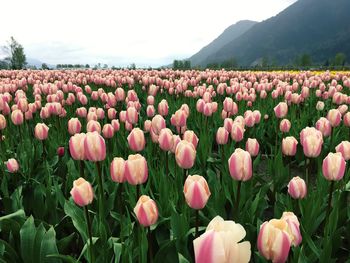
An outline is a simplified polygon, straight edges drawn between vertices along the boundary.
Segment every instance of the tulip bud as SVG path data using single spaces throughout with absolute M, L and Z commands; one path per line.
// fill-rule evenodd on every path
M 76 204 L 82 207 L 92 203 L 93 199 L 94 196 L 92 187 L 90 183 L 83 178 L 81 177 L 78 179 L 73 181 L 73 187 L 70 192 L 70 193 L 73 199 Z
M 288 105 L 284 102 L 280 102 L 274 109 L 275 114 L 277 118 L 283 118 L 287 115 L 288 111 Z
M 110 167 L 110 171 L 111 179 L 115 182 L 122 183 L 126 181 L 125 174 L 125 161 L 124 159 L 119 157 L 115 157 L 111 163 Z
M 341 153 L 337 152 L 338 153 L 329 153 L 323 161 L 322 168 L 323 175 L 327 180 L 334 181 L 338 181 L 342 179 L 344 175 L 345 171 L 345 168 L 346 164 L 344 159 Z
M 204 177 L 198 175 L 194 175 L 192 176 L 188 176 L 185 182 L 183 191 L 185 196 L 186 201 L 189 206 L 194 209 L 203 209 L 206 204 L 211 194 L 207 182 Z
M 142 184 L 147 181 L 148 175 L 148 169 L 147 162 L 145 158 L 139 154 L 134 154 L 136 155 L 130 155 L 129 154 L 128 159 L 125 163 L 125 177 L 129 184 L 135 185 Z
M 134 128 L 130 133 L 127 138 L 129 147 L 132 151 L 139 152 L 143 150 L 145 146 L 146 141 L 145 140 L 144 133 L 141 129 L 137 128 Z
M 176 145 L 175 155 L 176 161 L 178 165 L 179 166 L 184 169 L 190 169 L 194 164 L 196 156 L 196 150 L 193 144 L 187 141 L 183 140 Z
M 283 138 L 282 143 L 282 153 L 286 156 L 294 156 L 296 153 L 298 141 L 292 136 L 288 136 L 290 137 Z
M 291 197 L 295 199 L 302 199 L 306 196 L 307 192 L 307 187 L 305 181 L 301 178 L 297 176 L 298 177 L 293 177 L 288 184 L 288 192 Z
M 34 130 L 35 135 L 36 139 L 40 140 L 43 141 L 41 140 L 46 140 L 48 136 L 48 133 L 49 129 L 47 125 L 43 123 L 37 123 Z
M 174 141 L 173 136 L 173 135 L 170 129 L 166 128 L 165 128 L 161 130 L 158 138 L 158 142 L 160 147 L 163 151 L 169 151 L 172 149 Z
M 156 203 L 148 196 L 144 195 L 141 195 L 134 209 L 134 212 L 140 224 L 146 227 L 150 226 L 156 223 L 158 219 L 158 211 Z
M 6 162 L 6 164 L 7 170 L 11 173 L 16 173 L 19 169 L 19 165 L 16 159 L 12 158 L 10 159 Z
M 280 126 L 279 127 L 281 132 L 286 133 L 288 133 L 291 127 L 291 123 L 290 122 L 288 119 L 284 119 L 280 122 Z
M 223 127 L 219 127 L 216 134 L 216 140 L 217 144 L 222 145 L 223 145 L 227 144 L 228 140 L 229 132 Z
M 241 181 L 245 181 L 249 180 L 252 176 L 252 161 L 249 152 L 243 150 L 239 148 L 237 148 L 231 156 L 228 161 L 228 164 L 231 177 L 236 180 Z
M 250 153 L 249 154 L 253 157 L 257 156 L 259 153 L 259 149 L 260 147 L 258 141 L 256 139 L 248 138 L 246 142 L 246 151 Z
M 57 154 L 59 157 L 63 157 L 65 152 L 65 148 L 63 147 L 58 147 L 57 150 Z
M 105 141 L 101 135 L 97 132 L 95 131 L 93 132 L 89 132 L 87 133 L 85 139 L 84 137 L 84 142 L 85 154 L 87 159 L 94 162 L 103 161 L 106 157 L 106 148 Z

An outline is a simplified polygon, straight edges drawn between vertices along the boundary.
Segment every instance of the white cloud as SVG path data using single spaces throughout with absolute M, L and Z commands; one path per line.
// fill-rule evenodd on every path
M 92 1 L 88 0 L 68 0 L 54 1 L 36 0 L 28 1 L 13 0 L 2 2 L 0 21 L 2 27 L 0 31 L 0 45 L 4 45 L 10 36 L 14 36 L 17 41 L 23 45 L 27 56 L 38 59 L 51 64 L 64 63 L 104 63 L 118 65 L 127 65 L 133 62 L 141 66 L 157 66 L 167 64 L 176 58 L 185 58 L 193 54 L 214 39 L 228 26 L 242 19 L 261 21 L 277 14 L 296 0 L 217 0 L 213 1 L 185 0 L 170 1 L 164 0 L 131 0 L 127 1 L 111 0 Z

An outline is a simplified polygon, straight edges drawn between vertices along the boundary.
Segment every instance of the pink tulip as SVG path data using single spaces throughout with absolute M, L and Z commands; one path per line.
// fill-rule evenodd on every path
M 112 120 L 116 118 L 117 113 L 115 109 L 114 108 L 110 108 L 109 110 L 108 108 L 107 115 L 108 119 Z
M 110 167 L 110 171 L 111 179 L 115 182 L 122 183 L 126 181 L 125 174 L 125 161 L 124 159 L 119 157 L 115 157 L 111 163 Z
M 324 137 L 327 137 L 331 135 L 332 129 L 331 123 L 326 118 L 322 117 L 316 122 L 315 126 L 316 128 L 316 129 L 320 131 Z
M 14 110 L 11 114 L 11 119 L 13 123 L 13 124 L 17 126 L 22 124 L 24 120 L 24 116 L 22 112 L 18 109 Z
M 63 157 L 65 152 L 65 148 L 61 146 L 62 147 L 58 147 L 57 150 L 57 154 L 59 157 Z
M 347 112 L 343 117 L 343 122 L 346 127 L 350 127 L 350 112 Z
M 193 131 L 187 130 L 183 135 L 183 140 L 185 140 L 193 144 L 193 145 L 196 149 L 199 141 L 199 140 L 197 136 Z
M 198 175 L 194 175 L 192 176 L 188 176 L 185 182 L 184 186 L 184 190 L 183 190 L 187 204 L 193 209 L 203 209 L 207 202 L 211 194 L 207 182 L 204 177 Z
M 228 164 L 231 177 L 236 180 L 241 181 L 245 181 L 249 180 L 252 176 L 252 160 L 250 155 L 249 152 L 243 150 L 239 148 L 237 148 L 231 156 L 228 161 Z
M 73 181 L 73 187 L 70 192 L 70 193 L 73 199 L 76 204 L 82 207 L 92 203 L 94 195 L 93 190 L 91 184 L 84 179 L 85 178 L 80 177 L 79 179 Z
M 340 152 L 341 153 L 343 157 L 346 161 L 350 159 L 350 142 L 348 141 L 343 141 L 335 147 L 336 151 L 336 152 Z
M 6 119 L 1 113 L 0 116 L 0 130 L 1 130 L 5 129 L 7 125 Z
M 180 141 L 181 143 L 181 139 L 179 135 L 173 135 L 173 145 L 170 151 L 173 153 L 177 152 L 176 151 L 176 148 L 179 143 Z
M 89 132 L 87 133 L 85 139 L 84 137 L 84 142 L 85 154 L 87 159 L 94 162 L 103 161 L 106 157 L 106 148 L 105 141 L 101 135 L 97 132 L 95 131 L 93 132 Z
M 324 109 L 324 105 L 325 106 L 323 101 L 318 101 L 316 105 L 316 110 L 318 111 L 322 111 Z
M 138 113 L 135 107 L 129 107 L 126 112 L 126 121 L 130 122 L 128 123 L 134 124 L 138 122 Z
M 119 120 L 115 119 L 111 121 L 111 125 L 113 126 L 114 132 L 115 132 L 119 131 L 120 127 L 120 125 Z
M 288 105 L 284 102 L 280 102 L 274 109 L 275 114 L 277 118 L 283 118 L 287 115 L 288 111 Z
M 114 129 L 112 125 L 110 124 L 106 124 L 103 126 L 102 133 L 104 138 L 109 139 L 113 137 L 114 135 Z
M 70 153 L 73 159 L 76 160 L 82 160 L 86 159 L 85 157 L 85 153 L 84 142 L 86 135 L 85 133 L 78 133 L 80 134 L 76 134 L 70 138 L 69 143 L 69 147 Z
M 288 133 L 291 127 L 291 123 L 290 122 L 288 119 L 284 119 L 280 122 L 280 126 L 279 127 L 281 132 L 286 133 Z
M 129 147 L 132 151 L 139 152 L 143 150 L 145 146 L 146 142 L 145 140 L 144 133 L 141 129 L 137 128 L 134 128 L 130 133 L 127 138 Z
M 71 118 L 68 122 L 68 131 L 70 135 L 73 135 L 77 133 L 80 133 L 81 129 L 81 124 L 79 120 L 77 119 L 79 118 Z
M 158 105 L 158 113 L 162 116 L 166 116 L 168 115 L 168 111 L 169 107 L 167 101 L 163 99 Z
M 6 164 L 7 170 L 11 173 L 16 173 L 19 169 L 19 165 L 16 159 L 12 158 L 8 160 L 7 160 Z
M 223 127 L 219 127 L 216 134 L 216 140 L 217 144 L 222 145 L 223 145 L 227 144 L 229 135 L 229 132 Z
M 89 120 L 91 121 L 88 121 L 86 128 L 87 132 L 96 132 L 100 134 L 101 132 L 101 126 L 99 122 L 94 120 Z
M 246 232 L 243 226 L 233 221 L 224 221 L 220 216 L 216 216 L 208 225 L 205 233 L 193 241 L 195 257 L 195 262 L 218 263 L 236 262 L 239 263 L 249 263 L 251 256 L 251 245 L 249 241 L 239 242 L 246 236 Z
M 338 181 L 342 179 L 344 175 L 345 171 L 346 163 L 341 153 L 337 152 L 338 153 L 329 153 L 323 161 L 322 168 L 323 175 L 327 180 L 332 181 Z
M 248 138 L 246 142 L 246 147 L 245 147 L 247 152 L 249 152 L 249 154 L 253 157 L 257 156 L 259 153 L 260 146 L 259 145 L 258 141 L 256 139 Z
M 145 227 L 151 226 L 152 225 L 156 223 L 158 219 L 158 209 L 156 204 L 149 196 L 143 195 L 141 195 L 134 209 L 134 212 L 137 218 L 139 223 Z
M 160 115 L 158 114 L 154 116 L 152 120 L 152 130 L 155 134 L 156 135 L 158 136 L 161 130 L 165 128 L 166 126 L 165 119 Z
M 36 124 L 36 125 L 34 130 L 36 139 L 40 140 L 43 141 L 41 140 L 46 140 L 48 136 L 48 133 L 49 129 L 47 125 L 43 123 L 40 123 Z
M 293 212 L 283 212 L 281 219 L 286 221 L 288 225 L 287 231 L 289 235 L 291 242 L 291 244 L 295 247 L 299 245 L 302 241 L 302 238 L 300 230 L 300 224 L 298 219 Z
M 178 143 L 176 147 L 175 154 L 176 161 L 178 165 L 179 166 L 184 169 L 190 169 L 194 164 L 196 156 L 196 150 L 193 144 L 185 140 L 182 140 L 182 141 Z
M 134 185 L 142 184 L 145 183 L 148 177 L 148 169 L 147 162 L 145 158 L 139 154 L 134 154 L 136 155 L 130 155 L 129 154 L 128 159 L 125 163 L 125 177 L 129 184 Z
M 231 139 L 236 142 L 241 142 L 239 141 L 243 140 L 244 136 L 244 132 L 245 132 L 244 128 L 238 123 L 234 123 L 231 130 Z
M 331 109 L 328 113 L 327 115 L 327 119 L 328 119 L 332 126 L 332 127 L 336 127 L 339 126 L 339 125 L 341 121 L 341 114 L 339 110 L 335 109 Z
M 288 184 L 288 192 L 291 197 L 295 199 L 304 199 L 307 193 L 307 187 L 305 181 L 301 178 L 297 176 L 298 177 L 293 177 Z
M 147 117 L 151 118 L 152 117 L 155 115 L 155 109 L 153 105 L 148 105 L 146 111 Z
M 165 128 L 161 130 L 158 138 L 158 142 L 160 147 L 163 151 L 169 151 L 172 149 L 174 141 L 173 134 L 170 129 L 166 128 Z
M 303 147 L 304 155 L 307 157 L 314 158 L 319 156 L 320 155 L 323 143 L 323 137 L 321 132 L 314 128 L 306 127 L 301 131 L 300 136 L 300 140 L 301 144 Z
M 260 229 L 257 242 L 257 246 L 259 251 L 267 260 L 271 260 L 274 263 L 282 263 L 287 261 L 288 256 L 291 245 L 291 241 L 288 232 L 288 224 L 285 220 L 279 219 L 274 219 L 264 222 L 260 227 Z

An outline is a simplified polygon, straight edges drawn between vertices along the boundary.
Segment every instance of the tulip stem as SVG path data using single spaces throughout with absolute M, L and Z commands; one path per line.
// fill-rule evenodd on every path
M 196 218 L 195 234 L 196 239 L 199 235 L 199 230 L 198 232 L 199 224 L 199 210 L 195 210 Z
M 153 262 L 153 251 L 152 240 L 152 236 L 150 227 L 148 227 L 147 240 L 148 238 L 148 246 L 149 258 L 149 262 Z
M 84 175 L 84 162 L 85 161 L 81 160 L 79 162 L 80 171 L 79 169 L 80 173 L 80 177 L 85 178 Z
M 89 245 L 90 257 L 90 263 L 94 262 L 93 251 L 92 233 L 91 228 L 91 224 L 88 208 L 87 206 L 84 206 L 84 209 L 87 223 L 87 227 L 89 238 L 89 243 L 90 241 Z
M 183 183 L 185 183 L 187 175 L 187 170 L 185 169 L 183 169 Z
M 334 187 L 334 181 L 331 181 L 331 183 L 329 189 L 329 193 L 328 204 L 327 209 L 325 223 L 325 227 L 327 223 L 329 218 L 331 207 L 333 193 Z
M 169 173 L 169 169 L 168 160 L 168 152 L 165 152 L 165 159 L 166 167 L 165 165 L 166 171 L 165 170 L 166 173 L 166 177 Z
M 102 174 L 101 167 L 99 162 L 96 162 L 96 167 L 98 171 L 98 178 L 99 196 L 99 215 L 102 223 L 102 219 L 104 218 L 104 190 L 103 185 Z
M 309 175 L 311 172 L 311 160 L 308 158 L 306 158 L 305 163 L 305 179 L 307 187 L 308 188 L 309 186 Z
M 239 216 L 239 210 L 240 194 L 242 181 L 238 181 L 237 190 L 236 201 L 235 199 L 234 214 L 236 215 L 236 219 L 238 222 Z
M 136 185 L 137 195 L 137 199 L 136 202 L 140 197 L 140 184 L 138 184 Z

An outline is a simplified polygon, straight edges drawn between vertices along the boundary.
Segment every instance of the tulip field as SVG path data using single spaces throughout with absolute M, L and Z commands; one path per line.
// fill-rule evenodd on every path
M 180 262 L 214 263 L 267 262 L 350 262 L 350 171 L 348 162 L 350 155 L 350 72 L 277 71 L 273 72 L 209 70 L 107 70 L 42 70 L 0 71 L 0 262 L 94 262 Z

